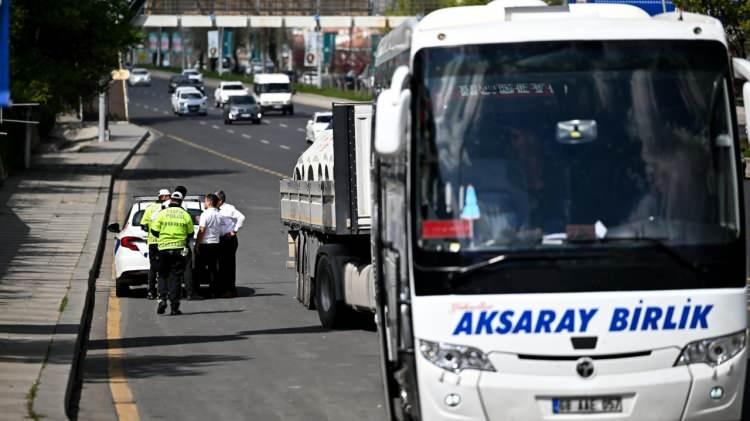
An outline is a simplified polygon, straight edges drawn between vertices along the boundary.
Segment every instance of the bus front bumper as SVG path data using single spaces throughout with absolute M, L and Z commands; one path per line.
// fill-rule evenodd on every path
M 516 355 L 493 353 L 490 358 L 497 371 L 465 370 L 456 374 L 442 369 L 425 360 L 421 355 L 417 356 L 417 364 L 421 419 L 426 420 L 484 420 L 491 421 L 578 420 L 595 421 L 636 420 L 640 421 L 691 420 L 740 420 L 747 358 L 747 349 L 715 368 L 705 364 L 692 364 L 688 366 L 674 366 L 679 349 L 655 350 L 647 357 L 617 360 L 593 360 L 597 370 L 590 378 L 582 378 L 576 371 L 577 360 L 523 360 Z M 561 399 L 612 397 L 621 399 L 620 411 L 606 413 L 560 413 Z

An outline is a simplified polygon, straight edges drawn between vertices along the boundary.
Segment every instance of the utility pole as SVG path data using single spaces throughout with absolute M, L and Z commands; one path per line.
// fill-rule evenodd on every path
M 323 59 L 322 50 L 322 28 L 320 24 L 320 0 L 316 0 L 316 14 L 315 18 L 316 24 L 315 32 L 316 42 L 316 51 L 315 53 L 317 57 L 317 88 L 322 88 L 322 63 Z

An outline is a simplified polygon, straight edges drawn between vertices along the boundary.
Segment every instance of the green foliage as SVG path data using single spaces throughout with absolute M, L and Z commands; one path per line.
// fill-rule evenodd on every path
M 26 0 L 12 2 L 11 31 L 11 96 L 15 102 L 39 102 L 53 113 L 58 112 L 68 107 L 77 107 L 79 99 L 88 100 L 102 90 L 101 80 L 108 78 L 110 72 L 118 67 L 118 53 L 141 40 L 138 31 L 129 23 L 132 16 L 126 0 Z
M 355 101 L 372 101 L 373 97 L 369 91 L 357 91 L 343 90 L 335 88 L 316 88 L 318 87 L 302 84 L 295 84 L 294 87 L 297 92 L 315 94 L 335 98 L 337 98 Z
M 750 1 L 746 0 L 675 0 L 674 3 L 685 11 L 704 14 L 712 16 L 716 18 L 722 22 L 725 28 L 732 52 L 739 57 L 747 57 L 747 44 L 750 39 Z

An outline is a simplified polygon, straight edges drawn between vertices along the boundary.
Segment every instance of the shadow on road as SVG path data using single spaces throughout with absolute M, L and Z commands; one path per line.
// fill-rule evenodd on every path
M 214 175 L 221 175 L 236 174 L 237 171 L 215 169 L 215 170 L 176 169 L 175 169 L 127 169 L 122 171 L 118 179 L 125 180 L 143 180 L 166 179 L 180 179 L 198 177 L 202 177 Z
M 226 355 L 195 354 L 197 355 L 175 356 L 155 355 L 133 356 L 124 355 L 121 360 L 128 379 L 138 379 L 154 377 L 169 377 L 192 376 L 204 374 L 210 367 L 229 362 L 246 361 L 253 358 Z M 102 367 L 107 364 L 107 355 L 89 357 L 87 363 Z M 106 370 L 99 370 L 88 377 L 92 381 L 105 381 L 109 379 Z

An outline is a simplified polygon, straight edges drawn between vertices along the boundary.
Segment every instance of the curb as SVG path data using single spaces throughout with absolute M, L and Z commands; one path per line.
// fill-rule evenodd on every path
M 61 313 L 57 324 L 78 324 L 74 342 L 71 333 L 58 332 L 56 327 L 51 340 L 46 360 L 37 382 L 39 386 L 33 404 L 34 412 L 47 419 L 76 419 L 83 377 L 83 369 L 95 301 L 95 290 L 106 242 L 106 228 L 108 223 L 115 180 L 134 155 L 151 135 L 147 130 L 135 145 L 120 163 L 111 168 L 108 175 L 103 177 L 99 187 L 108 189 L 106 194 L 101 194 L 97 200 L 97 211 L 93 216 L 84 248 L 73 273 L 69 290 L 66 295 L 67 305 Z M 47 365 L 49 361 L 59 362 L 53 366 Z M 61 378 L 65 379 L 64 386 Z M 59 407 L 61 401 L 63 406 Z

